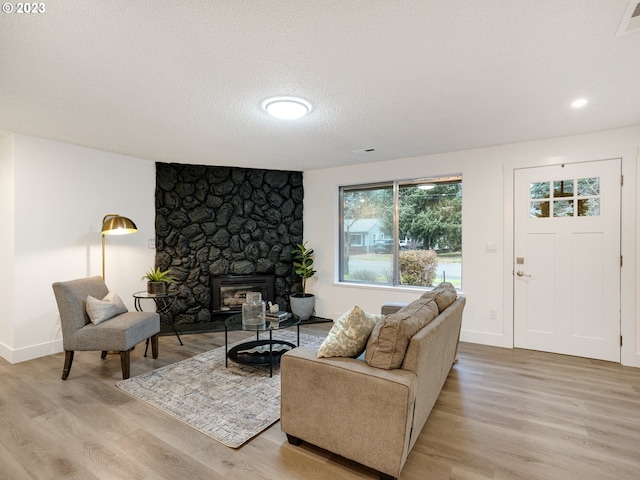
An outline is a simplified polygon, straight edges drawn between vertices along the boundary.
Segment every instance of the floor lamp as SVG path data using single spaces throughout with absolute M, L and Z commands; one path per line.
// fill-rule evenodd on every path
M 105 235 L 124 235 L 134 233 L 138 230 L 136 226 L 129 218 L 123 217 L 117 214 L 108 214 L 103 217 L 101 235 L 102 233 L 102 278 L 105 279 Z

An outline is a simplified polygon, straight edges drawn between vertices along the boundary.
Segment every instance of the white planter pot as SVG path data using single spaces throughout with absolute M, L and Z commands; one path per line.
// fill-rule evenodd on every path
M 290 301 L 291 309 L 292 313 L 300 317 L 301 320 L 307 320 L 312 314 L 314 310 L 315 306 L 315 296 L 311 294 L 294 294 L 289 297 Z

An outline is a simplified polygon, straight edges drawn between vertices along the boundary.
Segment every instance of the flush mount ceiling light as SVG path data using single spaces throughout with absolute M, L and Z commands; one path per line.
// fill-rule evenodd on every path
M 436 185 L 431 183 L 427 183 L 425 184 L 419 184 L 417 187 L 422 190 L 430 190 L 434 188 L 435 188 Z
M 279 119 L 290 120 L 298 119 L 308 114 L 312 108 L 310 103 L 304 99 L 293 97 L 275 97 L 265 100 L 262 104 L 262 108 L 271 115 Z
M 585 106 L 588 102 L 589 101 L 585 98 L 581 98 L 574 100 L 571 104 L 571 106 L 574 108 L 580 108 Z

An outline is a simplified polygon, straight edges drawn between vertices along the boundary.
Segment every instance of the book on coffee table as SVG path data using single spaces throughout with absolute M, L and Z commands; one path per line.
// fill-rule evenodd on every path
M 267 312 L 265 313 L 266 319 L 272 320 L 276 320 L 281 321 L 287 318 L 291 315 L 289 312 L 283 311 L 278 311 L 276 312 Z

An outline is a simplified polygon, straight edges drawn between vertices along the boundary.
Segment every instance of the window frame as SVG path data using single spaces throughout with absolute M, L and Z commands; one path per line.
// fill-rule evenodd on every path
M 367 183 L 338 185 L 338 227 L 337 231 L 338 239 L 337 243 L 338 247 L 336 258 L 338 267 L 336 281 L 338 285 L 367 287 L 374 288 L 409 289 L 428 289 L 433 287 L 415 286 L 400 283 L 399 254 L 400 250 L 399 241 L 400 207 L 400 189 L 404 187 L 417 186 L 424 183 L 447 184 L 458 183 L 462 185 L 462 173 L 406 179 L 400 179 Z M 345 192 L 354 191 L 374 190 L 388 187 L 392 188 L 393 206 L 393 227 L 394 231 L 391 236 L 393 240 L 392 261 L 393 278 L 391 283 L 373 283 L 362 280 L 344 280 L 345 263 L 343 256 L 345 250 L 344 199 Z M 460 286 L 455 288 L 460 291 L 462 287 L 462 278 L 460 278 Z M 383 233 L 381 237 L 387 240 L 387 236 Z
M 365 246 L 364 237 L 365 236 L 361 233 L 351 233 L 349 234 L 352 238 L 356 239 L 354 238 L 358 237 L 358 242 L 356 243 L 352 242 L 352 245 L 355 246 Z

